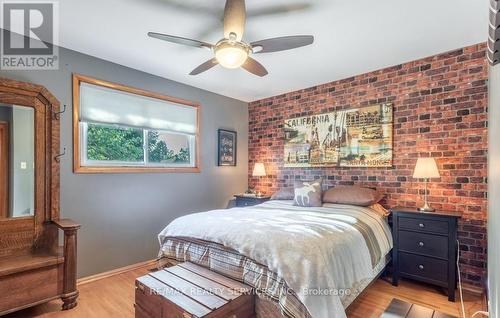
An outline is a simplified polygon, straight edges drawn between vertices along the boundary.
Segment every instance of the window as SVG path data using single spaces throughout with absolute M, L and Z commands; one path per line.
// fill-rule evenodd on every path
M 194 103 L 99 80 L 77 75 L 73 75 L 74 131 L 74 172 L 82 173 L 172 172 L 199 172 L 198 153 L 199 129 L 198 125 L 199 105 Z

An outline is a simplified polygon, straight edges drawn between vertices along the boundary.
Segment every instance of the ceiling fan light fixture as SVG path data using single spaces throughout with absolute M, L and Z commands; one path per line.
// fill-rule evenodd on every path
M 215 56 L 219 64 L 226 68 L 233 69 L 241 67 L 245 63 L 249 56 L 249 48 L 244 43 L 238 42 L 224 41 L 217 44 L 215 48 Z

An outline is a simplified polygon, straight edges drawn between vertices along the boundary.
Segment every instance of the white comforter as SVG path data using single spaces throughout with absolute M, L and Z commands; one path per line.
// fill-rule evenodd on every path
M 358 226 L 360 221 L 368 226 L 373 232 L 379 247 L 381 255 L 385 257 L 392 247 L 392 240 L 389 227 L 384 218 L 369 208 L 340 205 L 326 204 L 320 208 L 306 208 L 293 206 L 291 201 L 270 201 L 254 207 L 219 210 L 193 214 L 178 218 L 166 227 L 159 235 L 160 244 L 169 236 L 188 237 L 215 242 L 230 248 L 264 265 L 282 277 L 298 296 L 313 317 L 346 317 L 344 307 L 338 293 L 351 292 L 376 276 L 380 270 L 380 262 L 378 267 L 373 263 L 367 243 Z

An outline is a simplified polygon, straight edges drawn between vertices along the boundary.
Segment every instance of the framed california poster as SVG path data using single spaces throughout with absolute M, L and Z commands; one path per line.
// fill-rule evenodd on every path
M 236 166 L 237 160 L 237 133 L 234 131 L 219 129 L 218 132 L 218 166 Z
M 326 167 L 330 166 L 351 167 L 391 167 L 393 163 L 393 109 L 392 104 L 378 104 L 370 106 L 296 118 L 285 120 L 284 127 L 285 140 L 284 145 L 284 167 Z

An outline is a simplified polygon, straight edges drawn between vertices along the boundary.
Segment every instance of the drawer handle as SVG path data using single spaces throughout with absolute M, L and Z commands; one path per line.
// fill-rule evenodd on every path
M 424 242 L 421 241 L 417 244 L 421 247 L 424 247 L 425 243 L 424 245 Z
M 423 223 L 419 223 L 419 227 L 421 228 L 425 228 L 425 224 Z
M 420 264 L 419 266 L 418 264 L 418 268 L 421 270 L 422 270 L 424 269 L 424 265 Z

